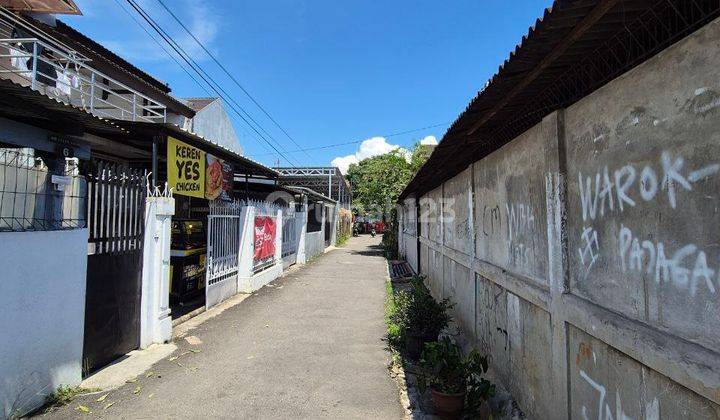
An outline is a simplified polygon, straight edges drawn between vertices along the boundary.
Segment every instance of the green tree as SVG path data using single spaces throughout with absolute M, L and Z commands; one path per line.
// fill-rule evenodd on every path
M 422 166 L 427 160 L 433 151 L 435 146 L 431 145 L 424 145 L 417 143 L 413 149 L 410 164 L 411 170 L 413 174 L 417 173 Z
M 357 214 L 363 215 L 368 214 L 380 218 L 393 208 L 398 196 L 416 172 L 428 158 L 432 150 L 432 146 L 421 145 L 417 143 L 408 157 L 407 150 L 397 149 L 385 154 L 366 159 L 357 164 L 351 164 L 348 170 L 347 177 L 353 188 L 353 201 Z

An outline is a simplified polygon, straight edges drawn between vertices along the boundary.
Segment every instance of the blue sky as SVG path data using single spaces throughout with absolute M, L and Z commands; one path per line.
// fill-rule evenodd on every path
M 433 142 L 431 136 L 440 139 L 449 125 L 507 57 L 551 0 L 459 0 L 451 2 L 426 1 L 232 0 L 164 0 L 294 139 L 301 147 L 296 146 L 279 130 L 227 79 L 162 9 L 156 0 L 141 0 L 142 6 L 191 53 L 282 146 L 277 146 L 295 165 L 329 165 L 333 160 L 341 166 L 399 146 L 410 147 L 417 141 Z M 181 97 L 208 96 L 148 36 L 119 5 L 129 8 L 125 0 L 76 0 L 85 16 L 62 18 L 68 23 L 171 86 L 175 95 Z M 238 118 L 234 118 L 245 154 L 265 164 L 274 166 L 279 158 Z M 300 149 L 365 140 L 369 141 L 305 152 L 293 152 Z M 438 124 L 442 126 L 390 137 L 386 135 Z M 289 163 L 280 157 L 282 166 Z

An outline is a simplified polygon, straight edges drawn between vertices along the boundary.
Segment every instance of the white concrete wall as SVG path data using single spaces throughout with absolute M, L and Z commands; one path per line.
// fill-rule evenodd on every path
M 434 296 L 455 301 L 454 315 L 470 344 L 488 356 L 494 379 L 510 392 L 528 418 L 551 419 L 611 418 L 656 419 L 720 419 L 720 286 L 718 253 L 720 214 L 720 139 L 717 132 L 720 112 L 720 53 L 720 18 L 563 110 L 559 110 L 421 198 L 421 269 Z
M 323 230 L 321 230 L 316 232 L 306 233 L 305 242 L 305 252 L 307 260 L 311 259 L 316 256 L 322 254 L 325 248 L 324 239 L 324 234 Z
M 0 415 L 22 414 L 41 405 L 46 395 L 53 392 L 59 385 L 77 385 L 81 380 L 81 363 L 83 347 L 88 229 L 62 231 L 32 232 L 0 232 L 0 262 L 3 268 L 0 272 L 0 306 L 3 314 L 0 318 Z

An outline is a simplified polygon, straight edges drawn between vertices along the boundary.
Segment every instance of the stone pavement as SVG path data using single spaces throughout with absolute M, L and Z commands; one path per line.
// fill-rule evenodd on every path
M 136 381 L 114 390 L 101 402 L 96 401 L 103 393 L 78 398 L 69 405 L 43 415 L 50 418 L 117 418 L 140 419 L 191 418 L 272 418 L 397 419 L 403 417 L 397 387 L 389 377 L 386 366 L 391 355 L 385 350 L 383 308 L 385 295 L 386 263 L 380 252 L 379 237 L 363 236 L 351 239 L 346 246 L 324 254 L 307 266 L 295 271 L 265 287 L 240 303 L 187 333 L 192 344 L 185 339 L 177 340 L 178 350 L 156 364 Z M 90 409 L 90 415 L 77 410 L 80 404 Z

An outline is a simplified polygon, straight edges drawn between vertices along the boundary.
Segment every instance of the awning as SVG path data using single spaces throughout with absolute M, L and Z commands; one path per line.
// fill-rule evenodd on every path
M 58 133 L 81 136 L 85 131 L 91 131 L 121 136 L 127 134 L 126 130 L 114 121 L 96 116 L 81 108 L 70 105 L 7 79 L 0 79 L 0 116 L 13 120 L 49 130 Z
M 278 172 L 251 159 L 235 152 L 197 134 L 183 129 L 172 123 L 133 122 L 116 120 L 115 122 L 127 132 L 123 137 L 114 136 L 113 139 L 135 146 L 143 143 L 145 148 L 151 148 L 153 140 L 158 137 L 164 140 L 167 136 L 171 136 L 190 145 L 197 147 L 217 157 L 232 163 L 236 173 L 267 177 L 271 179 L 276 179 L 280 176 Z

